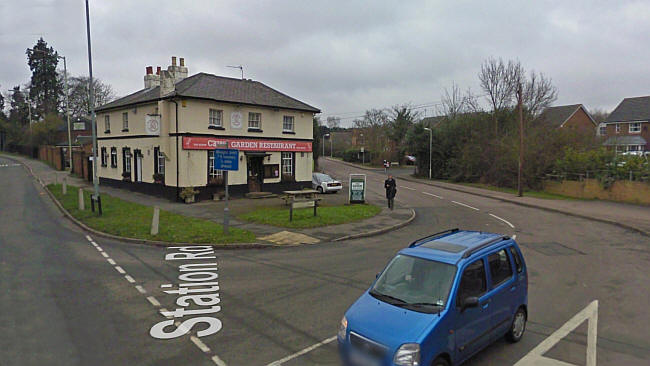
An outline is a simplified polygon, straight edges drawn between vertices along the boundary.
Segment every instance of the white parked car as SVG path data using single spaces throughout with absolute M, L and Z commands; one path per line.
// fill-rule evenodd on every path
M 327 174 L 319 173 L 312 173 L 312 185 L 313 189 L 315 189 L 320 193 L 334 192 L 335 193 L 342 189 L 342 183 L 339 181 L 334 179 Z

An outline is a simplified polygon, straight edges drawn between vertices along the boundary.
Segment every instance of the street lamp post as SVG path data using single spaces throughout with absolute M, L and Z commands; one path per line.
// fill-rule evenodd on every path
M 333 137 L 331 134 L 329 138 L 330 142 L 330 157 L 333 158 L 333 144 L 332 146 L 333 141 Z
M 325 138 L 330 138 L 330 134 L 329 133 L 322 136 L 322 155 L 324 158 L 325 154 L 325 146 L 324 142 Z
M 428 131 L 429 131 L 430 136 L 429 153 L 429 178 L 431 181 L 432 175 L 432 129 L 425 127 L 424 129 Z
M 88 0 L 85 1 L 87 36 L 88 63 L 89 67 L 89 99 L 91 120 L 91 124 L 93 151 L 93 176 L 94 196 L 91 202 L 96 201 L 98 206 L 98 214 L 102 215 L 101 202 L 99 192 L 97 170 L 98 170 L 97 161 L 97 147 L 96 124 L 94 105 L 94 92 L 92 68 L 91 40 L 90 31 L 90 24 Z

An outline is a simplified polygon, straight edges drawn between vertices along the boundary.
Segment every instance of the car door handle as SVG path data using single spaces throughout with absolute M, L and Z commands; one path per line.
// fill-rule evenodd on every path
M 512 286 L 510 289 L 511 292 L 514 292 L 517 288 L 517 286 Z
M 486 303 L 482 305 L 482 309 L 487 309 L 489 306 L 489 302 L 486 302 Z

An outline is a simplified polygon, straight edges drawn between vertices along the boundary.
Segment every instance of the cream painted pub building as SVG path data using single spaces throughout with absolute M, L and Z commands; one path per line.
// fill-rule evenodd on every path
M 126 188 L 137 191 L 177 199 L 180 189 L 190 186 L 199 191 L 197 198 L 206 199 L 224 190 L 223 172 L 213 169 L 214 150 L 218 148 L 238 149 L 240 170 L 228 172 L 229 191 L 234 195 L 260 191 L 279 192 L 283 190 L 307 187 L 311 185 L 313 162 L 312 154 L 313 118 L 320 110 L 271 88 L 257 81 L 224 77 L 203 73 L 189 76 L 182 57 L 178 66 L 173 56 L 171 66 L 164 70 L 147 67 L 143 89 L 97 108 L 98 172 L 101 184 Z

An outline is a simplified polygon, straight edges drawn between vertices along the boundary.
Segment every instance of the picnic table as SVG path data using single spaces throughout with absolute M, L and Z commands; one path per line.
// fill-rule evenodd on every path
M 306 190 L 301 190 L 283 191 L 283 195 L 282 198 L 287 206 L 291 202 L 301 200 L 311 200 L 316 198 L 318 191 L 311 189 Z

